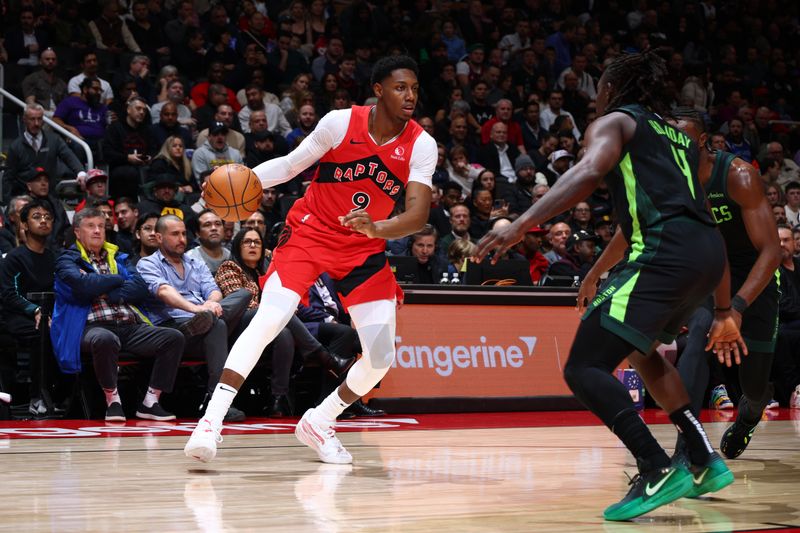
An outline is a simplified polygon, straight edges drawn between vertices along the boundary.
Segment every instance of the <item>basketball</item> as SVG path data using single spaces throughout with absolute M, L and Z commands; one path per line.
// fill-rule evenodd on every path
M 224 220 L 236 222 L 246 219 L 259 208 L 263 193 L 262 185 L 259 179 L 251 169 L 243 165 L 237 164 L 226 164 L 215 169 L 208 178 L 204 194 L 206 206 L 211 209 Z

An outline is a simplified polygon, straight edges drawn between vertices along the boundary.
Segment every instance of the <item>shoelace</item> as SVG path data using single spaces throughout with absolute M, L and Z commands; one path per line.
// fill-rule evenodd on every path
M 323 430 L 324 433 L 327 439 L 335 443 L 336 448 L 338 453 L 344 452 L 346 451 L 343 446 L 340 440 L 335 436 L 334 428 L 330 427 Z
M 624 472 L 629 481 L 627 485 L 634 485 L 639 482 L 641 478 L 641 474 L 639 473 L 635 474 L 632 478 L 627 472 Z

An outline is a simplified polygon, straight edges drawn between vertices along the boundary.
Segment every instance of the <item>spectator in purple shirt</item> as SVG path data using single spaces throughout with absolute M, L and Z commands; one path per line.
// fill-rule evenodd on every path
M 54 121 L 75 135 L 86 141 L 93 150 L 97 149 L 99 141 L 103 138 L 106 129 L 108 109 L 106 105 L 100 102 L 102 89 L 99 79 L 86 77 L 80 84 L 81 96 L 70 96 L 61 101 L 57 107 L 53 117 Z

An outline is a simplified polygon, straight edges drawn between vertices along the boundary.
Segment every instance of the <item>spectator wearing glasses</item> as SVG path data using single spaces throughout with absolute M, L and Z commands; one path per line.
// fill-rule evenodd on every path
M 37 344 L 31 350 L 42 349 L 38 346 L 39 330 L 43 314 L 40 306 L 28 300 L 29 292 L 53 292 L 55 255 L 46 245 L 53 228 L 53 214 L 49 204 L 35 198 L 26 204 L 19 213 L 21 229 L 25 236 L 25 242 L 8 252 L 4 259 L 0 264 L 0 295 L 3 300 L 3 322 L 7 331 L 16 338 L 29 339 Z M 42 384 L 38 381 L 41 374 L 39 366 L 39 358 L 31 357 L 30 375 L 31 379 L 30 390 L 31 398 L 29 410 L 35 416 L 47 414 L 47 408 L 39 396 Z
M 578 202 L 571 212 L 569 223 L 572 233 L 575 234 L 581 230 L 585 231 L 590 234 L 594 234 L 594 222 L 590 205 L 586 202 Z
M 134 243 L 134 252 L 131 256 L 131 265 L 136 266 L 141 258 L 147 257 L 156 251 L 159 246 L 155 229 L 159 215 L 152 212 L 144 212 L 139 217 L 136 222 L 134 233 L 135 238 Z

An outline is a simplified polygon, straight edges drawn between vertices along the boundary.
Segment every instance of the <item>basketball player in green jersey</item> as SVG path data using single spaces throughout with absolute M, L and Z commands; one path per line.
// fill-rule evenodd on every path
M 693 108 L 678 108 L 671 113 L 679 129 L 691 137 L 700 147 L 699 179 L 704 187 L 716 221 L 725 241 L 731 274 L 732 316 L 739 326 L 750 353 L 739 365 L 739 380 L 743 395 L 739 401 L 736 421 L 723 435 L 720 446 L 723 455 L 731 459 L 739 456 L 747 447 L 765 408 L 772 396 L 769 380 L 778 327 L 779 276 L 777 271 L 781 258 L 776 226 L 759 173 L 753 166 L 727 152 L 710 150 L 704 119 Z M 692 409 L 695 414 L 699 413 L 708 382 L 709 370 L 703 347 L 711 316 L 707 308 L 699 308 L 690 321 L 690 338 L 678 363 L 678 369 L 692 399 Z M 681 438 L 676 449 L 681 449 Z
M 604 511 L 607 520 L 628 520 L 686 495 L 696 483 L 711 492 L 732 483 L 734 477 L 711 446 L 700 422 L 691 413 L 688 395 L 675 368 L 654 352 L 659 341 L 670 340 L 715 287 L 715 318 L 708 342 L 726 359 L 739 357 L 739 346 L 746 350 L 730 310 L 729 275 L 725 259 L 725 249 L 697 177 L 698 149 L 695 142 L 662 119 L 668 107 L 664 88 L 667 71 L 664 59 L 652 51 L 621 56 L 609 65 L 600 80 L 596 107 L 600 117 L 586 130 L 587 151 L 583 159 L 560 178 L 549 192 L 509 226 L 489 232 L 479 243 L 475 259 L 480 260 L 492 252 L 498 257 L 522 238 L 527 229 L 560 213 L 589 196 L 604 178 L 609 188 L 620 223 L 620 232 L 628 244 L 625 263 L 591 302 L 579 325 L 563 375 L 574 394 L 619 437 L 636 459 L 639 469 L 625 498 Z M 611 373 L 627 357 L 640 374 L 649 391 L 686 438 L 692 471 L 680 462 L 673 463 L 638 414 L 625 387 Z

